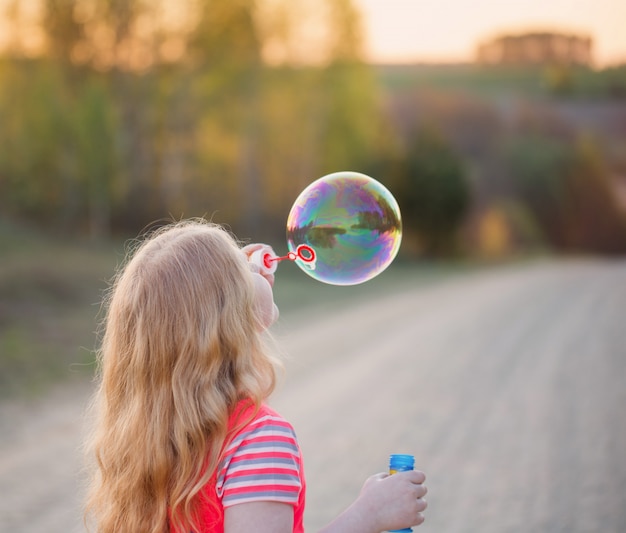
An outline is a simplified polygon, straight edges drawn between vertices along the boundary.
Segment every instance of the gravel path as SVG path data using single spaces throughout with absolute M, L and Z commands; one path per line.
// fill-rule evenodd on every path
M 579 261 L 529 264 L 470 275 L 413 289 L 342 310 L 329 309 L 320 315 L 297 314 L 283 318 L 276 331 L 288 355 L 286 380 L 271 403 L 295 425 L 304 452 L 308 486 L 307 531 L 313 532 L 351 502 L 367 475 L 386 469 L 388 453 L 414 453 L 418 467 L 427 473 L 429 507 L 424 525 L 415 531 L 503 533 L 510 532 L 624 533 L 626 523 L 626 261 Z M 74 533 L 82 530 L 80 512 L 81 418 L 90 389 L 86 384 L 61 387 L 39 402 L 0 404 L 0 532 Z

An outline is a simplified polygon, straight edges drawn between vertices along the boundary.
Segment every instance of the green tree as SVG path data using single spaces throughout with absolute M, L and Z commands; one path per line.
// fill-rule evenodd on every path
M 470 189 L 462 161 L 440 134 L 432 128 L 426 128 L 419 131 L 409 144 L 403 157 L 397 162 L 394 183 L 394 190 L 401 209 L 403 224 L 409 234 L 416 238 L 423 253 L 430 255 L 445 255 L 455 251 L 457 233 L 467 213 L 470 203 Z
M 532 210 L 552 245 L 558 250 L 609 253 L 623 253 L 626 249 L 626 217 L 616 200 L 614 190 L 599 150 L 592 139 L 583 137 L 573 141 L 534 134 L 528 134 L 515 138 L 511 143 L 507 152 L 508 168 L 516 183 L 518 194 Z
M 259 163 L 260 123 L 260 102 L 263 89 L 263 67 L 261 61 L 261 39 L 253 0 L 203 0 L 198 5 L 197 22 L 189 37 L 190 76 L 190 95 L 197 118 L 194 125 L 195 160 L 194 167 L 196 173 L 190 188 L 200 194 L 205 210 L 217 212 L 239 231 L 249 235 L 260 224 L 262 209 L 259 201 L 263 178 Z
M 111 230 L 113 209 L 120 190 L 117 185 L 118 171 L 118 156 L 115 145 L 115 137 L 117 130 L 113 104 L 101 81 L 94 79 L 83 90 L 74 115 L 74 130 L 77 146 L 77 164 L 78 178 L 84 192 L 84 201 L 89 234 L 94 238 L 108 236 Z
M 381 116 L 378 104 L 379 96 L 371 68 L 364 63 L 362 22 L 359 13 L 351 0 L 329 0 L 327 4 L 329 12 L 330 43 L 328 48 L 329 60 L 328 65 L 323 69 L 318 90 L 318 101 L 319 111 L 317 115 L 320 152 L 320 168 L 323 173 L 339 170 L 364 169 L 370 165 L 376 150 L 376 137 L 381 128 Z
M 135 232 L 159 217 L 205 215 L 232 225 L 235 232 L 252 237 L 268 219 L 284 231 L 285 210 L 304 186 L 322 174 L 343 169 L 366 170 L 375 155 L 380 121 L 375 81 L 363 60 L 359 18 L 351 0 L 326 0 L 321 10 L 316 0 L 279 0 L 261 4 L 251 0 L 184 0 L 181 6 L 187 14 L 176 25 L 162 16 L 171 3 L 159 0 L 40 0 L 40 28 L 47 43 L 36 59 L 25 59 L 22 35 L 30 29 L 17 2 L 11 1 L 13 45 L 2 65 L 0 81 L 0 139 L 5 149 L 0 152 L 0 203 L 17 216 L 30 216 L 50 226 L 85 229 L 94 235 L 106 234 L 114 226 Z M 305 5 L 321 14 L 328 39 L 290 50 L 310 20 L 296 16 Z M 284 64 L 265 64 L 269 44 L 283 49 Z M 321 51 L 314 54 L 321 64 L 303 64 L 304 53 L 308 48 Z M 268 12 L 273 12 L 279 24 L 267 24 Z
M 72 165 L 72 152 L 71 135 L 66 113 L 68 95 L 59 71 L 53 66 L 31 61 L 22 61 L 5 65 L 0 104 L 0 116 L 3 126 L 0 130 L 0 178 L 7 193 L 1 199 L 7 212 L 27 217 L 42 222 L 48 222 L 52 216 L 61 223 L 71 224 L 80 203 L 73 181 L 75 174 Z
M 45 31 L 47 42 L 47 51 L 50 56 L 68 65 L 72 64 L 75 60 L 75 51 L 86 39 L 84 23 L 79 20 L 77 10 L 78 4 L 77 0 L 43 0 L 42 27 Z

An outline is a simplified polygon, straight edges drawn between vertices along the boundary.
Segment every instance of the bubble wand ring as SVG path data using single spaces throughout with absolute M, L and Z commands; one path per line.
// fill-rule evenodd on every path
M 316 255 L 315 250 L 311 247 L 305 244 L 299 244 L 297 247 L 295 252 L 291 251 L 284 256 L 277 257 L 273 257 L 268 253 L 264 254 L 263 259 L 263 264 L 268 269 L 272 267 L 272 263 L 284 260 L 296 261 L 298 259 L 304 263 L 309 269 L 313 270 L 315 269 Z

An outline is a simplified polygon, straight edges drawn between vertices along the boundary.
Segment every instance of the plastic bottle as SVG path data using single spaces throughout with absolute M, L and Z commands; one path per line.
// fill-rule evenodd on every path
M 403 454 L 391 454 L 389 460 L 389 474 L 392 475 L 398 472 L 414 470 L 415 459 L 413 455 Z M 395 533 L 409 533 L 413 531 L 412 528 L 404 528 L 406 529 L 394 530 L 390 530 L 390 532 Z

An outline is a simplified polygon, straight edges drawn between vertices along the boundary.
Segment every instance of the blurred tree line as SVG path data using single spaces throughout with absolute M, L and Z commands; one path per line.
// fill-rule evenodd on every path
M 339 170 L 356 170 L 372 175 L 387 185 L 401 204 L 408 252 L 432 255 L 463 253 L 504 254 L 545 245 L 559 250 L 621 253 L 626 251 L 626 221 L 613 176 L 626 171 L 623 130 L 614 131 L 607 146 L 595 134 L 582 135 L 574 126 L 534 105 L 522 106 L 420 86 L 395 89 L 385 86 L 375 68 L 365 64 L 359 14 L 350 0 L 38 0 L 36 13 L 27 12 L 19 0 L 8 0 L 5 16 L 12 31 L 0 61 L 0 203 L 1 215 L 70 233 L 87 233 L 98 239 L 114 232 L 135 233 L 156 219 L 204 216 L 229 224 L 241 238 L 282 239 L 287 214 L 298 193 L 315 178 Z M 552 72 L 551 83 L 561 91 L 564 82 Z
M 519 251 L 554 250 L 567 253 L 623 254 L 626 250 L 626 100 L 586 99 L 564 101 L 549 93 L 543 98 L 529 100 L 508 95 L 487 98 L 470 92 L 444 91 L 425 86 L 418 91 L 410 87 L 396 89 L 388 100 L 387 114 L 404 144 L 391 167 L 404 218 L 410 222 L 409 231 L 418 232 L 419 246 L 436 254 L 457 252 L 460 237 L 463 251 L 472 255 L 506 256 Z
M 0 62 L 0 199 L 2 212 L 71 231 L 82 230 L 99 237 L 117 229 L 136 231 L 155 218 L 207 215 L 250 234 L 261 226 L 284 231 L 286 208 L 312 179 L 337 169 L 367 166 L 378 130 L 375 88 L 371 74 L 361 60 L 361 40 L 358 16 L 349 0 L 306 1 L 192 0 L 178 2 L 131 0 L 41 0 L 38 23 L 29 28 L 16 0 L 7 13 L 16 38 Z M 40 31 L 44 45 L 35 53 L 26 54 L 20 39 L 29 31 Z M 303 23 L 313 17 L 325 33 L 322 39 L 311 36 L 300 42 Z M 305 63 L 311 56 L 315 65 Z

